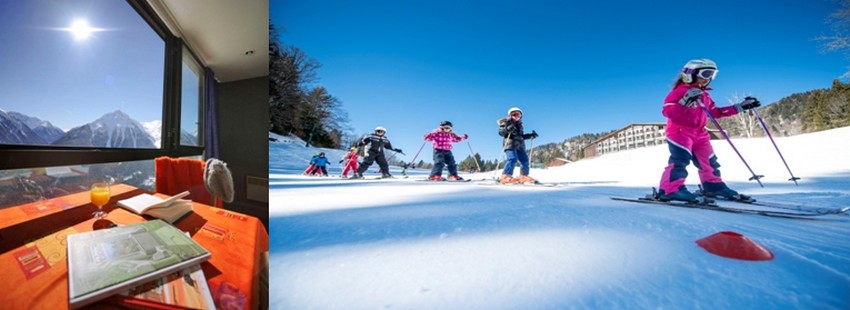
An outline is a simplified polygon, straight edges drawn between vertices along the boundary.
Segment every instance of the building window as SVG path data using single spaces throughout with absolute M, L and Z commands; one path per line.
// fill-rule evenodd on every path
M 187 48 L 183 48 L 181 95 L 180 136 L 180 144 L 190 146 L 202 146 L 201 139 L 202 126 L 201 122 L 202 104 L 203 70 Z

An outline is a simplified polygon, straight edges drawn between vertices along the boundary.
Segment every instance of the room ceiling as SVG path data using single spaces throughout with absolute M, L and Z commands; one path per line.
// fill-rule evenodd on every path
M 268 76 L 268 37 L 269 5 L 268 0 L 148 0 L 151 5 L 175 33 L 184 39 L 205 65 L 215 71 L 217 80 L 222 83 L 264 76 Z

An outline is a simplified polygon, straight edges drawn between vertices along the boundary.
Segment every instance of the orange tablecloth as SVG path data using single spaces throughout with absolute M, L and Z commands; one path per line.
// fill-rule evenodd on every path
M 0 309 L 63 309 L 68 307 L 68 291 L 65 235 L 92 230 L 94 222 L 90 214 L 96 208 L 89 203 L 88 192 L 64 196 L 60 201 L 22 206 L 0 210 L 0 268 L 4 277 L 0 284 Z M 246 309 L 254 309 L 267 302 L 259 300 L 259 282 L 263 255 L 268 249 L 268 235 L 258 218 L 194 202 L 194 211 L 176 222 L 175 226 L 191 234 L 193 239 L 212 253 L 211 259 L 201 265 L 210 286 L 214 298 L 219 306 L 237 306 Z M 115 206 L 116 201 L 139 194 L 144 191 L 125 185 L 114 185 L 112 189 L 113 197 L 104 209 L 109 213 L 107 220 L 119 225 L 136 223 L 147 219 Z M 94 307 L 108 306 L 100 303 Z

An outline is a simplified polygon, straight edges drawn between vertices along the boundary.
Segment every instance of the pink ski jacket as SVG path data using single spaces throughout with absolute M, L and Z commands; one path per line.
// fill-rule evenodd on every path
M 433 148 L 439 150 L 452 150 L 452 142 L 460 142 L 464 137 L 459 136 L 452 132 L 445 132 L 438 129 L 434 131 L 425 135 L 424 138 L 425 140 L 433 142 Z
M 679 84 L 669 93 L 665 99 L 662 113 L 667 119 L 667 132 L 683 131 L 696 132 L 703 132 L 708 121 L 708 117 L 705 112 L 702 106 L 698 103 L 693 107 L 688 107 L 678 103 L 689 89 L 699 87 L 695 84 Z M 718 108 L 715 104 L 708 92 L 712 88 L 706 88 L 703 92 L 700 99 L 702 103 L 715 118 L 721 118 L 735 115 L 738 113 L 734 106 Z

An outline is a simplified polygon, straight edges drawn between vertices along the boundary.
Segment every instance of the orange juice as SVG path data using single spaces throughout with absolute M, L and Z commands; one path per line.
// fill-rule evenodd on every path
M 109 188 L 95 188 L 91 190 L 91 200 L 94 205 L 98 206 L 102 206 L 108 203 L 108 202 L 110 198 L 110 193 L 108 189 Z

